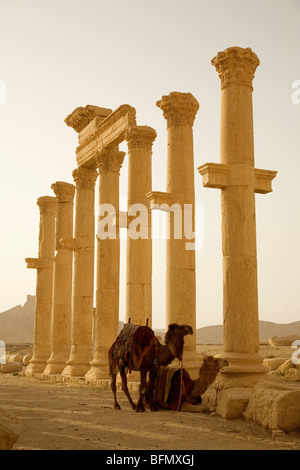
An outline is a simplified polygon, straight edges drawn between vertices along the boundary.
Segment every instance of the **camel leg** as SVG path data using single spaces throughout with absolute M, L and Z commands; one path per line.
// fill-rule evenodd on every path
M 133 410 L 137 409 L 136 408 L 136 406 L 132 399 L 128 389 L 127 382 L 127 376 L 124 368 L 120 368 L 120 373 L 122 381 L 122 390 L 125 394 L 127 397 L 130 403 Z
M 155 368 L 154 370 L 152 369 L 149 374 L 149 392 L 150 410 L 153 411 L 159 411 L 159 407 L 156 405 L 155 400 L 154 393 L 157 374 Z
M 121 408 L 117 401 L 116 394 L 117 389 L 116 384 L 116 382 L 117 374 L 111 372 L 111 388 L 113 393 L 114 399 L 114 409 L 116 410 L 120 410 Z
M 137 406 L 135 411 L 138 412 L 145 412 L 146 410 L 144 404 L 144 399 L 146 392 L 146 380 L 147 370 L 141 369 L 140 372 L 141 377 L 140 388 L 140 394 Z

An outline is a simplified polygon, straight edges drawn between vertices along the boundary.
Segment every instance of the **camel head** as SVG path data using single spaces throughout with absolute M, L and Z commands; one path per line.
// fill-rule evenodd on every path
M 179 325 L 175 323 L 169 325 L 168 330 L 165 336 L 165 343 L 169 348 L 172 355 L 182 361 L 183 348 L 184 344 L 184 336 L 189 335 L 193 335 L 193 328 L 189 325 Z
M 190 397 L 193 404 L 198 403 L 202 401 L 201 396 L 205 393 L 208 388 L 215 380 L 217 376 L 221 369 L 228 366 L 229 364 L 227 360 L 220 358 L 215 358 L 212 356 L 206 356 L 204 359 L 199 371 L 199 378 L 194 381 L 194 385 Z

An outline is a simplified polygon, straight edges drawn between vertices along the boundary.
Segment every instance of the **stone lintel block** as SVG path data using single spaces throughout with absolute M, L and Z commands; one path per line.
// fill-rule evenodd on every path
M 112 113 L 112 109 L 103 108 L 96 106 L 88 105 L 84 107 L 78 107 L 65 119 L 65 123 L 79 133 L 93 120 L 97 117 L 101 120 L 104 120 L 108 115 Z
M 253 388 L 231 388 L 220 391 L 218 395 L 218 400 L 216 410 L 217 414 L 221 416 L 226 419 L 235 419 L 241 417 L 247 406 L 249 402 L 251 396 L 253 392 Z
M 105 119 L 100 121 L 96 119 L 88 125 L 85 131 L 86 135 L 85 140 L 76 148 L 76 155 L 78 166 L 88 166 L 94 163 L 95 154 L 106 147 L 115 147 L 125 140 L 125 134 L 128 129 L 136 126 L 136 110 L 132 107 L 128 105 L 122 105 Z
M 26 258 L 25 261 L 28 269 L 43 269 L 52 268 L 53 263 L 53 259 L 43 258 Z
M 208 163 L 198 167 L 198 172 L 202 175 L 203 181 L 203 186 L 205 187 L 221 189 L 231 186 L 236 186 L 253 185 L 256 193 L 266 194 L 267 193 L 272 192 L 272 180 L 276 177 L 277 173 L 276 171 L 272 171 L 259 169 L 254 169 L 248 165 L 227 165 L 215 163 Z

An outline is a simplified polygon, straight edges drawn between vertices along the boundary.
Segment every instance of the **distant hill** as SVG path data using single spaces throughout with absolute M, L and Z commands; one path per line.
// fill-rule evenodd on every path
M 33 343 L 34 327 L 35 297 L 33 296 L 27 295 L 27 300 L 23 306 L 19 305 L 0 314 L 0 339 L 6 343 Z
M 34 335 L 34 319 L 35 297 L 28 295 L 24 306 L 19 305 L 0 314 L 0 340 L 9 343 L 32 343 Z M 300 336 L 300 321 L 288 324 L 279 324 L 271 322 L 259 321 L 260 331 L 260 342 L 267 342 L 273 336 L 287 336 L 296 334 Z M 222 344 L 223 339 L 223 325 L 217 325 L 213 326 L 209 326 L 197 329 L 196 336 L 197 344 Z M 163 330 L 157 330 L 154 328 L 156 334 L 163 338 L 165 333 Z M 119 330 L 125 325 L 120 320 L 119 325 Z

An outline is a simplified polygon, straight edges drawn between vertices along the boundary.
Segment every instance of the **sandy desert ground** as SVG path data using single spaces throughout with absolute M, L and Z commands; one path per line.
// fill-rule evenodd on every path
M 25 377 L 21 375 L 0 374 L 0 385 L 1 407 L 19 417 L 22 429 L 20 437 L 13 450 L 156 450 L 274 450 L 300 450 L 300 433 L 286 434 L 280 431 L 273 432 L 243 420 L 226 421 L 214 413 L 195 413 L 166 411 L 139 413 L 133 412 L 122 392 L 117 392 L 123 410 L 114 411 L 111 390 L 84 385 L 65 384 Z M 217 353 L 222 347 L 214 345 L 198 348 L 198 352 Z M 270 348 L 266 346 L 261 352 L 267 357 L 271 355 Z M 284 351 L 272 349 L 272 354 L 282 355 Z M 137 392 L 132 392 L 134 398 Z

